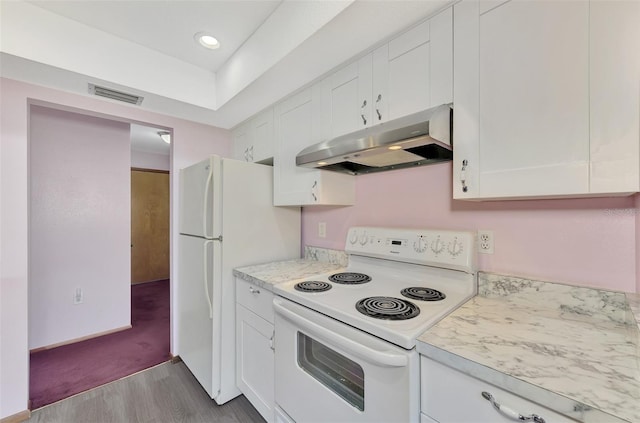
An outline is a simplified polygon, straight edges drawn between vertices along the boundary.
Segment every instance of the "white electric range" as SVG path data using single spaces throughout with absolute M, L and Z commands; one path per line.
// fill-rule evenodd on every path
M 475 265 L 476 252 L 474 232 L 355 227 L 348 231 L 345 250 L 349 255 L 349 264 L 345 272 L 324 274 L 276 285 L 274 305 L 276 313 L 276 421 L 324 421 L 417 421 L 419 417 L 418 378 L 419 361 L 415 346 L 418 336 L 477 293 Z

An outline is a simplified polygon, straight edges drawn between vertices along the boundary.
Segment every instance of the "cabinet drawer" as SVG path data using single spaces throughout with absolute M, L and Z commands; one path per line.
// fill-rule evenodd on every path
M 514 422 L 500 413 L 482 396 L 483 391 L 490 393 L 503 408 L 507 407 L 524 416 L 535 414 L 545 419 L 546 423 L 568 423 L 576 421 L 488 383 L 487 383 L 448 367 L 425 357 L 421 357 L 421 412 L 441 423 L 453 422 L 460 423 L 491 423 Z
M 265 289 L 241 279 L 236 278 L 236 301 L 259 316 L 271 323 L 274 323 L 274 315 L 272 302 L 274 295 L 273 293 Z

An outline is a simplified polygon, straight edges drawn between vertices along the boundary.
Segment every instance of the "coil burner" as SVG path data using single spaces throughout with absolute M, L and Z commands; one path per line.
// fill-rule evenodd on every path
M 322 292 L 330 290 L 332 287 L 332 285 L 326 282 L 320 281 L 305 281 L 295 284 L 294 287 L 295 289 L 302 292 Z
M 446 298 L 446 295 L 443 293 L 434 289 L 422 287 L 412 287 L 401 290 L 401 294 L 406 297 L 411 299 L 425 301 L 440 301 Z
M 344 273 L 339 273 L 329 276 L 329 280 L 336 283 L 349 285 L 353 285 L 366 283 L 371 281 L 371 277 L 367 275 L 362 273 L 350 272 L 342 272 Z
M 408 301 L 402 299 L 391 297 L 369 297 L 361 300 L 356 303 L 356 309 L 362 314 L 379 319 L 390 320 L 406 320 L 418 316 L 420 313 L 420 309 L 414 304 Z

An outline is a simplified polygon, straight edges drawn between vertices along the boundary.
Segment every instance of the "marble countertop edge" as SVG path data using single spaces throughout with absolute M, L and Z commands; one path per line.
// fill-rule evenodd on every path
M 640 332 L 640 293 L 626 293 L 627 302 L 633 318 L 638 326 Z
M 544 407 L 579 421 L 587 423 L 630 423 L 624 420 L 587 405 L 546 389 L 522 380 L 503 372 L 484 365 L 428 343 L 427 341 L 419 340 L 417 344 L 417 351 L 424 356 L 477 379 L 513 393 L 523 398 L 536 403 Z

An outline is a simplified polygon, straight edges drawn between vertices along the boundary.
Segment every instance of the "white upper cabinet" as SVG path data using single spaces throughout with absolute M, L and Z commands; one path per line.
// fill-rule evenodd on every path
M 234 159 L 252 162 L 263 162 L 268 161 L 273 157 L 274 151 L 274 131 L 273 120 L 274 122 L 273 107 L 268 109 L 258 114 L 232 131 L 232 136 L 234 147 Z
M 371 80 L 372 76 L 371 55 L 368 55 L 361 59 L 348 65 L 322 81 L 322 103 L 327 107 L 324 111 L 329 127 L 328 138 L 330 139 L 371 125 Z
M 638 146 L 639 84 L 640 19 L 638 2 L 564 1 L 539 2 L 514 0 L 506 2 L 479 2 L 471 0 L 454 5 L 455 22 L 454 33 L 454 198 L 518 198 L 602 195 L 638 191 L 639 150 Z
M 430 84 L 430 107 L 434 107 L 442 104 L 450 104 L 453 100 L 453 8 L 451 6 L 430 19 L 430 70 L 429 74 Z
M 303 149 L 320 141 L 321 134 L 325 127 L 322 121 L 321 104 L 321 90 L 322 82 L 286 99 L 275 107 L 274 122 L 276 138 L 274 160 L 274 205 L 280 206 L 303 205 L 353 205 L 355 200 L 355 181 L 352 176 L 333 172 L 314 169 L 309 169 L 296 166 L 296 156 Z
M 432 18 L 415 26 L 374 51 L 342 68 L 323 81 L 323 108 L 329 131 L 327 138 L 331 139 L 350 132 L 452 101 L 453 45 L 453 10 L 449 8 Z
M 251 161 L 249 153 L 249 147 L 251 143 L 249 132 L 250 128 L 249 122 L 244 122 L 244 123 L 236 127 L 232 130 L 233 152 L 233 158 L 244 161 Z
M 633 192 L 639 191 L 640 171 L 640 38 L 640 1 L 591 1 L 590 6 L 590 153 L 591 162 L 590 175 L 590 192 L 599 193 Z

